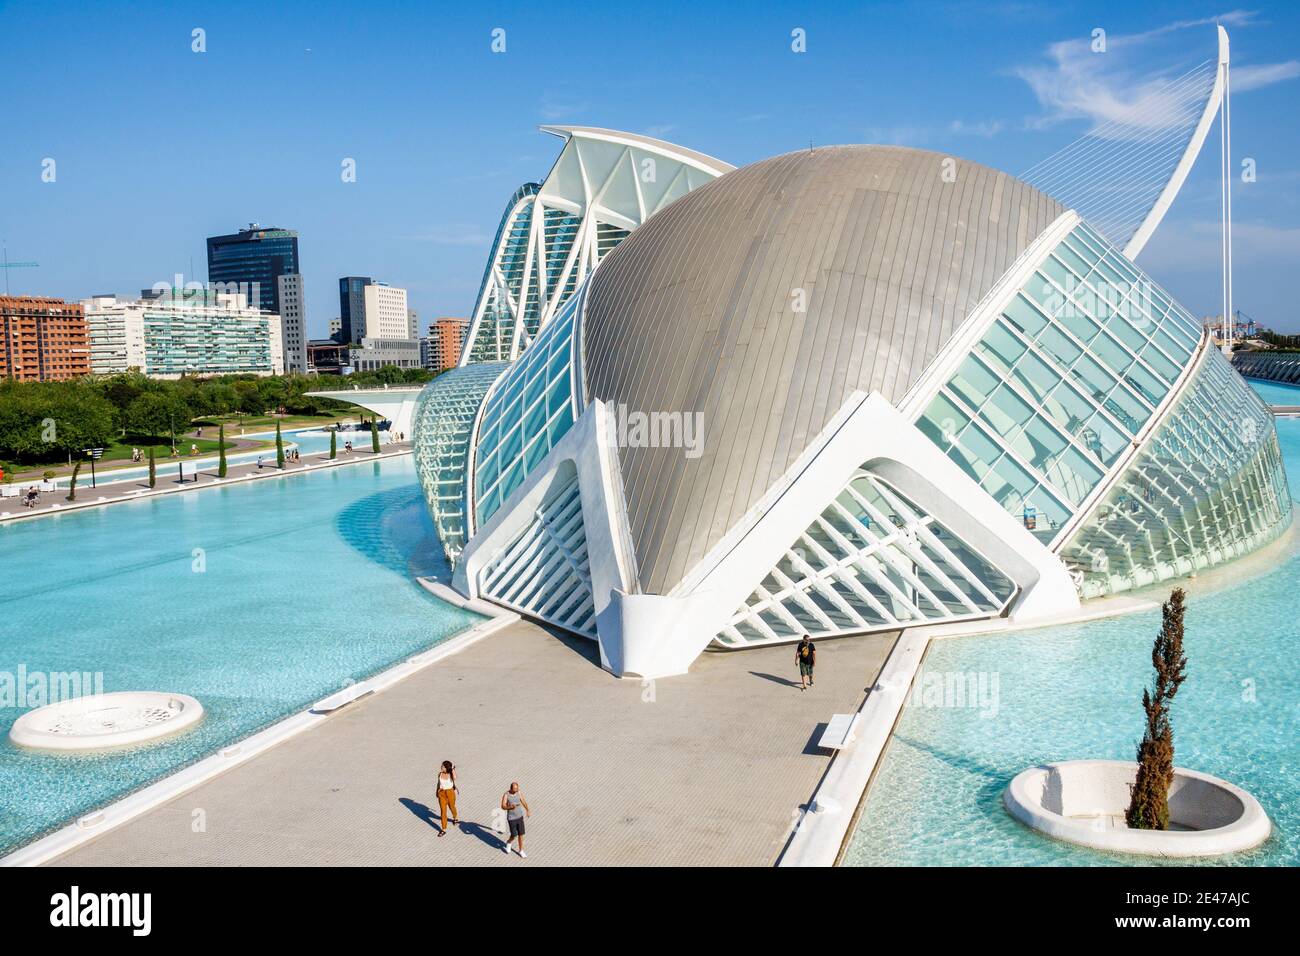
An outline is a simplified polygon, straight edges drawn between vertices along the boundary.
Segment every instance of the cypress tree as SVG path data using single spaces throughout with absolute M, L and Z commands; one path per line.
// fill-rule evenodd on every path
M 1146 727 L 1137 751 L 1138 769 L 1125 818 L 1131 829 L 1167 830 L 1169 825 L 1168 790 L 1174 779 L 1174 751 L 1169 705 L 1186 676 L 1186 658 L 1183 654 L 1184 591 L 1176 587 L 1162 607 L 1162 626 L 1153 646 L 1152 661 L 1156 674 L 1154 687 L 1143 691 L 1143 706 L 1146 716 Z
M 335 460 L 337 455 L 337 429 L 331 430 L 330 437 L 330 443 L 329 460 Z
M 151 489 L 155 487 L 156 483 L 156 470 L 155 451 L 154 446 L 150 445 L 149 450 L 148 477 L 148 484 Z
M 372 418 L 371 423 L 372 452 L 376 454 L 380 453 L 380 443 L 377 425 L 377 421 Z
M 281 423 L 277 420 L 276 429 L 276 453 L 277 467 L 282 470 L 285 466 L 285 458 L 283 441 L 281 431 Z
M 219 426 L 219 454 L 218 477 L 223 478 L 227 477 L 227 469 L 226 445 L 224 439 L 224 423 Z
M 73 472 L 70 480 L 69 491 L 66 500 L 73 502 L 76 500 L 76 485 L 80 469 L 82 462 L 79 460 L 75 463 Z

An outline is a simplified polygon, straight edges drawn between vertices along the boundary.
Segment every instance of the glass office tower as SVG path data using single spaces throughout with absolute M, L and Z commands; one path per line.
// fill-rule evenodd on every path
M 207 238 L 208 280 L 210 284 L 224 284 L 220 291 L 242 292 L 247 295 L 249 306 L 281 315 L 278 278 L 282 275 L 299 274 L 298 235 L 296 231 L 276 228 L 263 228 L 254 223 L 234 234 Z

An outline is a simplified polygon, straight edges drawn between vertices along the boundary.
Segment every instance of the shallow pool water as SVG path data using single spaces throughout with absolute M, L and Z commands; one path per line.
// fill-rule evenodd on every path
M 1286 384 L 1257 379 L 1248 379 L 1250 383 L 1266 402 L 1273 405 L 1281 405 L 1300 406 L 1300 386 Z
M 1002 808 L 1001 793 L 1017 772 L 1041 762 L 1081 758 L 1133 759 L 1142 728 L 1141 694 L 1151 675 L 1150 653 L 1161 615 L 1156 611 L 1067 627 L 1005 635 L 934 641 L 920 675 L 922 691 L 902 715 L 845 856 L 847 865 L 1145 865 L 1152 861 L 1106 854 L 1055 842 L 1016 823 Z M 1300 675 L 1295 664 L 1300 637 L 1300 555 L 1291 546 L 1272 570 L 1209 593 L 1191 592 L 1186 619 L 1188 678 L 1172 704 L 1177 764 L 1217 775 L 1240 785 L 1257 797 L 1274 823 L 1274 834 L 1262 848 L 1215 862 L 1260 865 L 1300 866 Z M 1278 428 L 1293 496 L 1300 487 L 1300 420 L 1279 420 Z M 927 702 L 923 687 L 959 674 L 976 676 L 964 706 L 949 706 L 936 692 Z M 1267 401 L 1278 403 L 1269 389 L 1260 388 Z
M 172 690 L 197 696 L 208 712 L 199 728 L 160 745 L 112 755 L 65 757 L 18 750 L 6 740 L 9 726 L 27 707 L 0 706 L 0 851 L 11 848 L 288 715 L 353 681 L 368 676 L 481 620 L 434 598 L 415 582 L 414 575 L 445 572 L 409 456 L 93 509 L 0 527 L 0 675 L 102 672 L 103 690 Z

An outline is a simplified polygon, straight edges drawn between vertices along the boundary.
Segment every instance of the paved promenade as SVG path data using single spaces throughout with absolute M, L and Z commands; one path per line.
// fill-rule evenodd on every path
M 818 684 L 801 693 L 790 646 L 701 655 L 690 675 L 654 682 L 618 681 L 598 668 L 594 645 L 520 621 L 378 694 L 350 705 L 323 723 L 54 861 L 54 865 L 771 865 L 787 840 L 791 824 L 827 768 L 830 756 L 814 746 L 827 719 L 857 710 L 894 643 L 895 634 L 819 642 Z M 503 854 L 501 837 L 492 828 L 501 793 L 516 779 L 533 810 L 526 839 L 529 860 Z M 461 827 L 440 839 L 435 826 L 434 768 L 446 757 L 459 765 Z M 194 832 L 195 810 L 203 810 L 206 832 Z
M 304 455 L 298 462 L 287 462 L 283 471 L 276 468 L 276 455 L 273 447 L 266 453 L 262 469 L 258 468 L 255 460 L 250 463 L 229 463 L 226 479 L 217 478 L 217 463 L 200 469 L 196 480 L 188 480 L 182 485 L 178 479 L 178 463 L 185 459 L 167 459 L 156 462 L 156 487 L 150 490 L 147 478 L 102 483 L 92 489 L 88 470 L 84 470 L 79 478 L 75 502 L 67 502 L 67 488 L 42 493 L 35 508 L 25 508 L 22 496 L 0 498 L 0 523 L 65 513 L 83 508 L 96 507 L 167 494 L 183 493 L 239 481 L 266 480 L 320 468 L 335 467 L 366 460 L 390 457 L 410 453 L 411 442 L 381 444 L 381 453 L 374 455 L 368 434 L 358 445 L 350 455 L 341 450 L 345 437 L 341 434 L 337 459 L 331 462 L 327 452 Z M 24 490 L 29 486 L 15 482 L 13 486 Z

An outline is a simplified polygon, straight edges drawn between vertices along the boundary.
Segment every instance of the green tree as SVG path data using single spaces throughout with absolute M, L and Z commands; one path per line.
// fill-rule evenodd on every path
M 371 428 L 372 448 L 372 452 L 378 454 L 380 451 L 380 442 L 376 419 L 372 417 L 370 424 Z
M 134 400 L 150 388 L 152 382 L 145 376 L 137 371 L 118 374 L 104 378 L 98 382 L 98 389 L 114 408 L 116 425 L 120 431 L 128 428 L 126 410 Z
M 228 470 L 226 451 L 226 445 L 224 437 L 224 424 L 219 426 L 219 454 L 218 477 L 223 478 L 227 477 L 227 468 Z
M 265 410 L 265 406 L 261 402 L 256 382 L 250 379 L 238 379 L 232 384 L 236 396 L 235 411 L 240 414 L 257 414 Z
M 148 459 L 148 484 L 151 489 L 155 487 L 156 483 L 156 466 L 154 445 L 150 445 L 148 448 L 149 461 Z
M 126 413 L 127 430 L 137 435 L 157 440 L 167 438 L 174 444 L 177 427 L 184 428 L 190 420 L 189 408 L 174 391 L 159 390 L 144 393 L 133 400 Z
M 97 389 L 84 382 L 43 382 L 23 383 L 0 380 L 0 450 L 20 461 L 41 462 L 63 459 L 85 447 L 107 445 L 113 438 L 115 417 L 113 407 Z
M 76 486 L 80 469 L 83 462 L 79 459 L 75 462 L 73 471 L 70 479 L 69 490 L 66 500 L 73 503 L 76 499 Z
M 202 414 L 209 415 L 221 415 L 228 414 L 237 410 L 238 402 L 238 393 L 232 385 L 222 381 L 210 381 L 205 383 L 201 391 L 203 407 Z
M 277 467 L 281 469 L 285 468 L 285 457 L 283 441 L 281 431 L 281 423 L 277 420 L 276 427 L 276 449 Z
M 330 434 L 330 443 L 329 460 L 335 460 L 337 456 L 337 429 L 331 429 Z
M 1162 607 L 1162 626 L 1152 649 L 1152 663 L 1156 673 L 1154 687 L 1143 691 L 1143 708 L 1147 717 L 1143 737 L 1137 749 L 1138 770 L 1126 816 L 1128 826 L 1134 829 L 1167 830 L 1169 825 L 1168 790 L 1174 779 L 1174 750 L 1169 705 L 1184 680 L 1187 661 L 1183 653 L 1184 591 L 1176 587 Z

